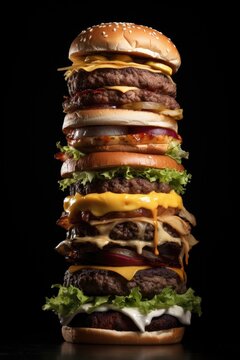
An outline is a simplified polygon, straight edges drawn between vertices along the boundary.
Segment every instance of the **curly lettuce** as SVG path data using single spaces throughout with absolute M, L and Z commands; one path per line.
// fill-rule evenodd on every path
M 57 141 L 56 146 L 61 152 L 65 154 L 69 157 L 75 159 L 73 160 L 77 160 L 84 156 L 85 156 L 85 154 L 76 149 L 72 147 L 67 145 L 63 146 L 62 146 L 59 141 L 58 143 Z
M 170 142 L 167 152 L 164 154 L 172 158 L 179 163 L 181 163 L 183 158 L 186 159 L 190 158 L 189 157 L 189 153 L 185 151 L 182 149 L 180 144 L 173 140 L 174 141 Z
M 84 186 L 88 183 L 90 183 L 94 180 L 110 180 L 114 178 L 119 177 L 129 180 L 135 178 L 143 178 L 148 180 L 151 182 L 157 182 L 166 183 L 170 185 L 178 194 L 182 194 L 185 192 L 185 188 L 187 184 L 191 178 L 191 174 L 188 174 L 186 170 L 180 172 L 174 169 L 164 168 L 166 169 L 156 169 L 152 168 L 138 169 L 127 166 L 122 167 L 116 167 L 111 169 L 99 171 L 91 171 L 75 172 L 72 174 L 72 178 L 67 178 L 59 181 L 60 189 L 65 190 L 69 186 L 74 183 L 79 182 Z
M 132 308 L 137 308 L 143 315 L 153 310 L 162 309 L 167 309 L 175 305 L 181 306 L 186 311 L 188 310 L 201 316 L 201 298 L 195 295 L 193 289 L 189 288 L 184 294 L 178 294 L 171 287 L 167 287 L 162 290 L 160 294 L 156 295 L 151 299 L 144 299 L 142 296 L 138 287 L 132 289 L 129 295 L 125 296 L 87 296 L 79 289 L 71 285 L 68 288 L 61 285 L 54 285 L 53 287 L 59 288 L 58 294 L 50 298 L 46 298 L 46 302 L 43 306 L 43 310 L 51 310 L 56 313 L 60 317 L 67 317 L 80 311 L 82 305 L 89 304 L 87 312 L 90 313 L 96 310 L 96 308 L 102 305 L 110 304 L 119 309 L 126 307 Z

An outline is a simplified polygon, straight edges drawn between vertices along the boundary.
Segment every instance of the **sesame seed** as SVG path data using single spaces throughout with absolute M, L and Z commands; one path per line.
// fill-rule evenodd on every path
M 112 31 L 116 32 L 118 30 L 115 28 L 113 28 Z
M 92 36 L 91 34 L 89 37 L 89 41 L 92 37 Z
M 132 33 L 132 30 L 129 30 L 129 33 Z

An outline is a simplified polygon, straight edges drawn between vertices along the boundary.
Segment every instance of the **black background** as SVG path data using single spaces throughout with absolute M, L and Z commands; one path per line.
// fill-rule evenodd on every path
M 230 64 L 224 57 L 222 49 L 226 44 L 226 34 L 223 30 L 225 13 L 218 7 L 212 11 L 205 5 L 186 6 L 162 3 L 140 5 L 132 2 L 132 11 L 127 3 L 98 4 L 77 2 L 71 1 L 61 2 L 53 1 L 47 4 L 34 2 L 34 7 L 25 6 L 9 8 L 5 15 L 6 25 L 1 33 L 4 41 L 3 55 L 4 65 L 1 70 L 1 75 L 4 80 L 3 109 L 2 123 L 4 127 L 3 137 L 4 185 L 1 189 L 1 206 L 6 218 L 2 223 L 1 257 L 3 265 L 1 299 L 3 301 L 1 319 L 6 342 L 43 341 L 61 342 L 60 327 L 57 318 L 51 313 L 41 311 L 45 296 L 52 295 L 51 283 L 61 283 L 67 264 L 54 250 L 54 246 L 64 238 L 64 232 L 54 224 L 62 210 L 62 202 L 64 195 L 58 188 L 60 164 L 53 157 L 56 150 L 55 143 L 60 140 L 64 143 L 64 138 L 61 132 L 63 117 L 61 103 L 68 90 L 62 74 L 56 68 L 69 65 L 68 50 L 72 41 L 80 31 L 91 25 L 111 21 L 127 21 L 150 26 L 164 33 L 174 41 L 182 57 L 182 66 L 174 78 L 178 88 L 177 98 L 184 110 L 184 118 L 179 125 L 179 132 L 183 138 L 183 147 L 190 152 L 190 158 L 184 164 L 193 177 L 184 196 L 185 206 L 196 215 L 198 226 L 193 230 L 200 243 L 190 252 L 190 262 L 187 270 L 189 283 L 203 299 L 203 314 L 201 318 L 193 317 L 193 323 L 187 330 L 185 344 L 200 344 L 212 342 L 217 347 L 223 342 L 231 343 L 235 340 L 232 327 L 237 320 L 236 278 L 237 271 L 234 260 L 233 229 L 232 217 L 233 213 L 231 201 L 235 186 L 230 177 L 230 165 L 231 151 L 228 143 L 229 135 L 234 132 L 227 110 L 230 106 L 226 82 Z

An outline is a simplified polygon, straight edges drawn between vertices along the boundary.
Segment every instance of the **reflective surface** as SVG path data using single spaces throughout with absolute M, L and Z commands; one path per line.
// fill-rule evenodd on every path
M 191 348 L 191 349 L 181 344 L 160 346 L 135 346 L 84 345 L 72 344 L 64 342 L 59 344 L 43 344 L 7 345 L 3 346 L 0 352 L 0 358 L 12 360 L 16 359 L 25 360 L 46 360 L 48 359 L 65 360 L 69 359 L 74 360 L 140 360 L 174 360 L 227 359 L 234 359 L 238 358 L 239 353 L 237 344 L 225 345 L 227 344 L 218 345 L 214 342 L 208 347 L 203 346 L 199 341 L 198 349 Z
M 111 346 L 97 345 L 93 346 L 87 345 L 77 345 L 71 344 L 64 342 L 61 347 L 61 359 L 66 359 L 70 357 L 74 359 L 79 358 L 79 354 L 82 354 L 80 359 L 93 359 L 91 360 L 100 359 L 109 360 L 113 359 L 118 360 L 126 359 L 133 360 L 144 360 L 167 359 L 185 359 L 183 346 L 178 344 L 177 345 L 159 346 Z

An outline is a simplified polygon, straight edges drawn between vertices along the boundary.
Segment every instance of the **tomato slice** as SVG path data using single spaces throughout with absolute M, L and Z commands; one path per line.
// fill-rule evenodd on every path
M 128 132 L 130 134 L 134 134 L 143 133 L 154 136 L 165 135 L 177 138 L 179 137 L 177 133 L 174 130 L 166 128 L 159 127 L 155 127 L 149 126 L 140 127 L 132 126 L 134 127 L 129 127 Z

